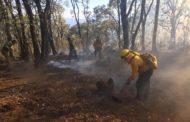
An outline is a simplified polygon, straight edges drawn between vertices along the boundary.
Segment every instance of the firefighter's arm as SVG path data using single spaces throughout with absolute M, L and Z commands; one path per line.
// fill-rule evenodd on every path
M 127 84 L 131 84 L 129 83 L 136 78 L 138 74 L 138 65 L 134 63 L 132 63 L 131 66 L 132 71 L 130 76 L 129 77 L 127 81 Z

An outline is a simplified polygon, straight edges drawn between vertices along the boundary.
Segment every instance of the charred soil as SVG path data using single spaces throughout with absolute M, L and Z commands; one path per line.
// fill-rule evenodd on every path
M 176 111 L 175 109 L 176 103 L 164 96 L 161 91 L 155 90 L 151 93 L 149 100 L 142 102 L 137 101 L 133 96 L 126 98 L 121 102 L 117 102 L 112 100 L 109 96 L 102 94 L 97 90 L 96 86 L 96 82 L 102 81 L 106 81 L 107 79 L 98 78 L 98 76 L 85 75 L 73 70 L 69 69 L 60 69 L 48 66 L 42 69 L 34 69 L 31 65 L 20 63 L 15 63 L 12 71 L 4 71 L 4 66 L 1 64 L 0 69 L 0 121 L 5 122 L 17 122 L 21 121 L 34 122 L 50 121 L 61 122 L 68 121 L 77 122 L 81 122 L 85 121 L 90 122 L 111 122 L 109 121 L 118 122 L 164 122 L 168 121 L 175 122 L 180 122 L 187 121 L 180 118 L 176 117 Z

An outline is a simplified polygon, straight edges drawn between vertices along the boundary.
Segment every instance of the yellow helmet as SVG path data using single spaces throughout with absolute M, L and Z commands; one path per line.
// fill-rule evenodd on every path
M 129 54 L 130 50 L 126 49 L 123 49 L 120 54 L 121 56 L 122 57 L 123 57 Z

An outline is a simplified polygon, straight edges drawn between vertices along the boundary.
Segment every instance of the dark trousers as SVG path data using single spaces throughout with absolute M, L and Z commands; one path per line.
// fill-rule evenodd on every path
M 150 79 L 153 73 L 153 69 L 149 69 L 148 71 L 141 73 L 140 73 L 138 78 L 136 82 L 137 94 L 137 96 L 136 96 L 138 100 L 143 100 L 148 98 L 150 86 Z
M 69 53 L 69 57 L 70 61 L 72 59 L 77 59 L 78 61 L 78 58 L 77 53 L 75 49 L 70 49 Z
M 101 58 L 102 56 L 101 52 L 101 48 L 97 48 L 97 50 L 96 48 L 94 52 L 95 56 L 96 58 L 98 55 L 98 58 Z

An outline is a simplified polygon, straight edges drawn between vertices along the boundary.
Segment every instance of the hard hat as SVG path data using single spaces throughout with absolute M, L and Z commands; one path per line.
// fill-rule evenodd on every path
M 130 51 L 131 50 L 125 49 L 123 49 L 120 54 L 122 58 L 123 57 L 124 57 L 128 55 Z

